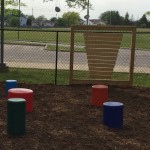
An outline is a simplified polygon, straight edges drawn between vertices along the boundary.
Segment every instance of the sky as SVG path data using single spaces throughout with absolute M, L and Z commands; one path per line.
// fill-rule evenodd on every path
M 98 19 L 98 18 L 100 15 L 102 13 L 109 10 L 118 11 L 120 11 L 119 12 L 121 16 L 125 16 L 126 12 L 128 12 L 130 17 L 133 15 L 133 19 L 135 20 L 140 19 L 145 12 L 150 11 L 150 0 L 102 0 L 88 0 L 92 3 L 92 7 L 93 9 L 89 11 L 90 15 L 90 19 Z M 21 11 L 25 14 L 28 15 L 32 15 L 32 14 L 36 17 L 43 15 L 48 19 L 52 18 L 53 17 L 60 17 L 65 13 L 69 11 L 74 11 L 79 13 L 81 18 L 84 19 L 84 17 L 87 13 L 87 10 L 83 10 L 77 7 L 75 8 L 77 9 L 69 8 L 67 5 L 65 1 L 66 0 L 56 0 L 50 1 L 43 3 L 43 0 L 19 0 L 27 5 L 27 7 L 21 7 Z M 56 6 L 60 7 L 61 11 L 62 12 L 57 13 L 55 12 L 55 8 Z

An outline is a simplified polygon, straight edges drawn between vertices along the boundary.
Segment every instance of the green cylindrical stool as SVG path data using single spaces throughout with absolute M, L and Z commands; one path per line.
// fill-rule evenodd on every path
M 7 133 L 11 135 L 24 135 L 25 133 L 25 127 L 26 111 L 26 100 L 22 98 L 10 98 L 9 100 L 8 98 L 7 105 Z

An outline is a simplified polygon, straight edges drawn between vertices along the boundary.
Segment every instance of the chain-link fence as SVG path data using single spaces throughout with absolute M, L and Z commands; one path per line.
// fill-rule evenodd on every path
M 4 81 L 7 79 L 16 79 L 20 82 L 44 83 L 61 84 L 68 84 L 69 72 L 70 48 L 70 31 L 62 30 L 56 30 L 50 29 L 52 30 L 36 29 L 22 29 L 18 30 L 9 28 L 4 30 L 4 61 L 9 68 L 9 73 L 1 73 L 0 81 Z M 136 38 L 136 43 L 135 62 L 134 73 L 150 74 L 150 47 L 149 43 L 150 39 L 150 33 L 146 32 L 147 33 L 137 33 Z M 124 33 L 123 38 L 123 42 L 121 43 L 121 47 L 118 54 L 116 63 L 114 68 L 114 72 L 120 72 L 116 75 L 118 79 L 120 77 L 126 79 L 128 74 L 126 76 L 125 74 L 121 75 L 119 74 L 127 72 L 128 69 L 129 71 L 130 53 L 128 49 L 129 45 L 130 37 L 128 33 Z M 76 72 L 76 76 L 80 78 L 85 78 L 85 70 L 88 70 L 87 56 L 86 56 L 83 36 L 78 34 L 75 38 L 76 38 L 74 63 Z

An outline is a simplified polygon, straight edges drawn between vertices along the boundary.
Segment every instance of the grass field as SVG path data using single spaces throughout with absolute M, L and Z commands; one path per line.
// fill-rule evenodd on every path
M 5 80 L 12 79 L 16 79 L 18 82 L 23 83 L 29 83 L 42 84 L 46 84 L 51 83 L 54 84 L 57 80 L 57 84 L 65 85 L 69 83 L 68 78 L 69 80 L 69 71 L 67 70 L 58 70 L 57 75 L 57 79 L 56 81 L 55 78 L 55 70 L 51 70 L 33 69 L 18 69 L 12 68 L 7 72 L 1 72 L 0 75 L 0 82 L 4 82 Z M 148 74 L 144 74 L 136 73 L 138 74 L 134 74 L 133 85 L 135 86 L 146 87 L 150 87 L 150 75 Z M 113 75 L 113 79 L 123 80 L 127 80 L 128 74 L 126 73 L 114 73 Z M 87 73 L 84 71 L 75 71 L 73 76 L 79 79 L 83 79 L 87 78 Z
M 50 46 L 51 43 L 56 43 L 56 36 L 57 34 L 56 29 L 58 32 L 58 42 L 62 44 L 70 44 L 70 30 L 65 28 L 66 29 L 56 28 L 50 28 L 52 29 L 44 30 L 45 29 L 41 30 L 42 29 L 36 30 L 31 30 L 27 29 L 21 30 L 19 32 L 16 30 L 6 30 L 5 33 L 5 43 L 16 43 L 21 44 L 20 41 L 25 41 L 27 45 L 29 41 L 31 45 L 31 42 L 43 43 L 47 44 L 47 42 Z M 136 38 L 136 48 L 139 49 L 150 49 L 150 43 L 149 45 L 150 38 L 150 29 L 137 29 L 138 32 Z M 128 34 L 124 33 L 123 40 L 121 44 L 122 49 L 123 48 L 127 48 L 130 47 L 131 43 L 131 34 Z M 82 33 L 76 33 L 75 36 L 75 44 L 80 46 L 83 45 L 84 45 L 84 38 Z M 63 50 L 69 51 L 67 46 L 63 46 Z M 54 47 L 49 46 L 48 49 L 50 50 L 54 50 Z M 82 48 L 78 50 L 78 51 L 82 51 Z M 145 32 L 149 32 L 149 33 L 145 33 Z

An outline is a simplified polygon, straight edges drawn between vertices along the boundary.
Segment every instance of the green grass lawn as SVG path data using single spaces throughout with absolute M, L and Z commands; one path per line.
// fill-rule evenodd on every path
M 3 33 L 5 33 L 5 43 L 17 43 L 21 44 L 20 41 L 32 42 L 45 43 L 45 44 L 48 43 L 56 43 L 56 34 L 55 30 L 60 31 L 62 31 L 58 33 L 58 37 L 59 43 L 68 44 L 66 45 L 70 44 L 70 29 L 65 29 L 61 30 L 61 28 L 50 28 L 52 29 L 43 30 L 45 29 L 39 30 L 24 30 L 26 29 L 19 31 L 7 30 Z M 137 33 L 136 40 L 136 48 L 141 49 L 150 49 L 150 43 L 149 45 L 150 37 L 150 29 L 138 29 L 137 31 L 141 33 L 144 32 L 149 32 L 149 34 L 144 34 L 146 33 L 141 34 Z M 128 34 L 124 33 L 123 40 L 120 47 L 125 48 L 131 47 L 131 34 Z M 75 36 L 75 45 L 80 46 L 80 45 L 84 45 L 84 38 L 82 33 L 76 33 Z M 50 48 L 49 50 L 55 50 Z M 82 51 L 82 47 L 81 49 L 78 51 Z M 18 33 L 19 35 L 19 40 L 18 37 Z M 67 49 L 67 45 L 66 48 L 64 49 Z M 69 32 L 66 32 L 67 31 Z
M 0 82 L 5 82 L 5 80 L 11 79 L 15 79 L 20 83 L 27 83 L 42 84 L 46 84 L 50 83 L 54 84 L 55 82 L 55 71 L 53 70 L 32 69 L 18 69 L 12 68 L 7 72 L 1 72 L 0 75 Z M 150 74 L 141 74 L 137 73 L 139 74 L 134 74 L 134 78 L 133 83 L 134 86 L 145 87 L 150 87 Z M 68 84 L 69 75 L 69 71 L 67 70 L 58 70 L 57 75 L 57 84 L 64 85 Z M 74 71 L 74 77 L 80 79 L 84 79 L 88 77 L 88 73 L 84 71 Z M 125 80 L 128 78 L 128 74 L 126 73 L 114 73 L 113 75 L 113 79 Z

